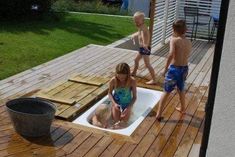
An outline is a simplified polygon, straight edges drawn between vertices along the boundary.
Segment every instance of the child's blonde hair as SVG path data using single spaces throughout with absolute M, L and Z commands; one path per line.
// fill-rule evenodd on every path
M 175 21 L 174 21 L 173 25 L 173 29 L 177 34 L 181 35 L 185 34 L 185 33 L 187 29 L 185 20 L 179 19 Z
M 99 121 L 103 121 L 107 120 L 110 115 L 111 112 L 109 107 L 107 106 L 108 105 L 102 104 L 100 105 L 96 108 L 95 113 L 96 116 Z
M 126 82 L 126 86 L 129 86 L 130 84 L 131 75 L 130 72 L 130 68 L 128 64 L 126 63 L 119 63 L 116 67 L 116 75 L 119 74 L 123 74 L 127 75 Z M 119 78 L 118 80 L 117 76 L 115 76 L 116 79 L 115 84 L 115 88 L 116 88 L 119 82 Z
M 135 17 L 133 18 L 140 17 L 144 19 L 145 18 L 145 14 L 143 12 L 139 11 L 135 12 L 135 13 L 133 17 Z

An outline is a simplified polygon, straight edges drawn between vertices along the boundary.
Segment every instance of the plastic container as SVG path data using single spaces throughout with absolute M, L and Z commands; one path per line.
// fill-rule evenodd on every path
M 19 98 L 7 102 L 6 105 L 8 112 L 13 123 L 13 125 L 16 131 L 17 132 L 23 136 L 36 137 L 37 137 L 50 134 L 50 129 L 56 110 L 56 108 L 54 104 L 46 100 L 37 98 Z

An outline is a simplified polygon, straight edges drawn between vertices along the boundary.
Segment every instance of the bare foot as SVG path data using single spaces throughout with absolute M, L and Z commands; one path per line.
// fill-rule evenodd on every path
M 159 122 L 165 118 L 161 116 L 159 116 L 157 115 L 156 118 Z
M 174 108 L 182 114 L 185 114 L 185 110 L 182 110 L 181 107 L 176 107 Z
M 155 85 L 157 83 L 153 80 L 151 80 L 145 83 L 148 85 Z
M 132 72 L 131 75 L 131 76 L 136 77 L 136 73 Z
M 121 129 L 127 127 L 127 123 L 122 121 L 119 121 L 113 125 L 112 128 L 113 129 Z

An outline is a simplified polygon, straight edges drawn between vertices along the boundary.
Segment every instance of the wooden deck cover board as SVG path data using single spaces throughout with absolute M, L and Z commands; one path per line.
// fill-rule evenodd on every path
M 72 91 L 73 92 L 80 88 L 78 85 L 74 87 L 69 83 L 64 84 L 64 81 L 75 75 L 80 74 L 85 76 L 108 77 L 112 75 L 116 64 L 122 62 L 127 62 L 133 68 L 133 62 L 136 52 L 132 51 L 93 45 L 88 46 L 64 56 L 1 81 L 0 82 L 0 97 L 1 101 L 0 112 L 0 156 L 75 156 L 109 156 L 150 156 L 181 157 L 188 156 L 193 157 L 198 156 L 202 135 L 204 116 L 204 106 L 207 100 L 209 80 L 210 80 L 211 66 L 213 58 L 213 45 L 201 41 L 193 42 L 194 48 L 190 58 L 189 71 L 187 82 L 187 91 L 186 95 L 187 113 L 185 116 L 181 116 L 173 107 L 179 103 L 179 96 L 173 91 L 163 111 L 164 119 L 161 123 L 154 119 L 156 108 L 149 114 L 135 131 L 132 137 L 135 142 L 123 140 L 122 139 L 82 130 L 72 125 L 65 125 L 60 121 L 55 121 L 51 130 L 51 138 L 46 137 L 35 139 L 26 139 L 15 133 L 5 108 L 4 103 L 9 99 L 21 96 L 28 93 L 33 94 L 32 90 L 38 93 L 37 89 L 44 89 L 56 83 L 63 88 L 67 88 L 66 92 L 68 97 Z M 162 72 L 164 67 L 167 53 L 167 47 L 163 47 L 160 51 L 151 56 L 151 62 L 155 69 L 159 85 L 162 85 L 164 79 L 160 77 L 160 72 Z M 146 78 L 150 77 L 149 73 L 144 67 L 143 61 L 141 62 L 138 76 Z M 48 89 L 49 94 L 60 96 L 59 89 L 55 91 Z

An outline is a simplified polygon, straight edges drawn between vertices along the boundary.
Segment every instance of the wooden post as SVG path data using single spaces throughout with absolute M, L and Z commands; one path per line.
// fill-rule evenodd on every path
M 162 40 L 162 44 L 165 44 L 166 35 L 166 31 L 168 16 L 169 4 L 169 0 L 166 0 L 165 3 L 165 16 L 163 30 Z
M 180 18 L 179 17 L 179 4 L 180 6 L 179 0 L 176 0 L 176 7 L 175 5 L 176 9 L 176 19 Z
M 155 8 L 156 4 L 156 0 L 151 0 L 151 4 L 150 8 L 151 6 L 150 11 L 150 24 L 149 28 L 150 34 L 150 44 L 152 48 L 152 42 L 153 32 L 154 20 Z

